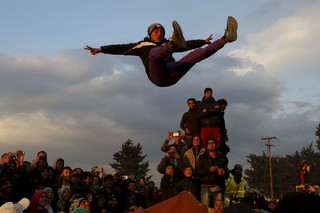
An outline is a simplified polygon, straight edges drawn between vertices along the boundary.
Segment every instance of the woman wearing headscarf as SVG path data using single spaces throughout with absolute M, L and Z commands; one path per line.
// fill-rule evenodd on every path
M 47 200 L 47 194 L 45 190 L 38 190 L 33 194 L 30 206 L 30 213 L 48 213 L 48 209 L 47 211 L 46 207 L 48 201 Z

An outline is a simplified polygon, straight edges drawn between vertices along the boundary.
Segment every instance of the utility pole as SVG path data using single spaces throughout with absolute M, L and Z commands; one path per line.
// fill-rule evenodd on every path
M 273 183 L 272 169 L 271 158 L 271 152 L 270 147 L 274 145 L 272 145 L 270 144 L 270 140 L 274 139 L 278 139 L 275 137 L 269 137 L 269 136 L 264 138 L 262 137 L 261 136 L 261 140 L 267 140 L 267 144 L 264 145 L 268 146 L 268 150 L 269 162 L 269 167 L 270 179 L 271 195 L 271 199 L 274 199 Z

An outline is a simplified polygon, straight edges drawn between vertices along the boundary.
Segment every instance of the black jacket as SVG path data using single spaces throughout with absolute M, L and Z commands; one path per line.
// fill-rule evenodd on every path
M 136 43 L 124 44 L 120 44 L 101 46 L 101 52 L 106 54 L 123 55 L 130 55 L 139 56 L 143 63 L 145 68 L 146 73 L 150 81 L 153 82 L 153 81 L 149 73 L 149 53 L 152 48 L 160 46 L 169 41 L 165 38 L 162 43 L 158 43 L 154 42 L 151 38 L 145 36 L 144 40 Z M 186 42 L 189 51 L 190 50 L 193 49 L 198 48 L 206 44 L 205 40 L 191 40 Z M 164 62 L 176 61 L 175 60 L 172 56 L 173 55 L 169 55 L 164 59 Z

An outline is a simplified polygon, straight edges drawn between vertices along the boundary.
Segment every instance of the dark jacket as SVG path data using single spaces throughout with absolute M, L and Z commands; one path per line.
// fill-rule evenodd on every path
M 201 184 L 206 185 L 218 185 L 224 187 L 224 179 L 227 177 L 226 174 L 223 176 L 219 176 L 217 170 L 213 172 L 209 171 L 211 166 L 216 166 L 219 168 L 223 168 L 226 172 L 227 170 L 227 165 L 225 165 L 224 160 L 217 157 L 213 158 L 209 155 L 209 151 L 207 149 L 206 152 L 199 157 L 198 163 L 196 169 L 195 175 L 200 178 L 200 180 Z
M 181 178 L 174 175 L 175 176 L 167 175 L 169 174 L 164 174 L 161 180 L 160 187 L 163 193 L 163 200 L 169 199 L 170 198 L 174 196 L 174 189 L 175 185 Z
M 160 46 L 169 41 L 165 38 L 162 43 L 158 43 L 154 42 L 151 38 L 145 36 L 144 40 L 136 43 L 124 44 L 120 44 L 101 46 L 101 52 L 106 54 L 123 55 L 130 55 L 139 56 L 143 63 L 145 68 L 146 73 L 150 81 L 153 82 L 149 72 L 149 53 L 152 48 Z M 206 44 L 205 40 L 191 40 L 186 42 L 189 51 L 190 50 L 193 49 L 198 48 Z M 164 59 L 164 62 L 176 61 L 175 60 L 172 56 L 173 55 L 169 55 Z
M 176 161 L 177 165 L 174 165 L 173 160 L 174 162 L 174 158 L 170 157 L 164 157 L 160 162 L 157 168 L 158 172 L 162 174 L 164 174 L 168 165 L 173 165 L 174 169 L 174 174 L 181 179 L 183 176 L 184 169 L 185 165 L 183 161 L 183 157 L 181 157 L 178 159 L 176 159 Z
M 208 99 L 203 98 L 200 106 L 198 106 L 198 110 L 201 111 L 206 108 L 206 112 L 201 112 L 200 115 L 201 116 L 200 123 L 202 128 L 205 127 L 220 127 L 225 124 L 222 124 L 221 116 L 224 116 L 220 114 L 222 113 L 221 107 L 215 108 L 214 106 L 216 105 L 217 107 L 217 103 L 213 97 L 212 97 Z
M 196 183 L 191 179 L 193 178 L 187 178 L 185 177 L 175 184 L 174 189 L 174 195 L 176 195 L 183 191 L 187 191 L 191 192 L 200 202 L 200 197 L 199 188 Z
M 191 131 L 191 135 L 194 137 L 195 136 L 200 136 L 201 129 L 200 120 L 200 114 L 195 108 L 193 109 L 189 109 L 189 111 L 184 113 L 181 120 L 180 124 L 180 128 L 186 131 L 186 127 L 187 128 Z

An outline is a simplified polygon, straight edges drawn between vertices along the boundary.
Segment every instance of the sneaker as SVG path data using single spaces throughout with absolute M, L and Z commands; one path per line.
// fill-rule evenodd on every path
M 237 38 L 237 31 L 238 25 L 236 19 L 231 16 L 229 16 L 227 20 L 227 27 L 225 31 L 224 38 L 226 42 L 232 42 L 236 40 Z
M 177 21 L 173 21 L 172 23 L 173 29 L 173 34 L 170 38 L 173 44 L 173 47 L 179 49 L 187 49 L 187 46 L 181 29 Z

